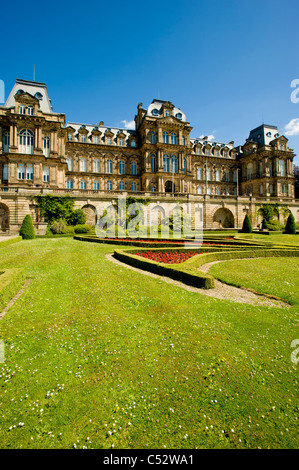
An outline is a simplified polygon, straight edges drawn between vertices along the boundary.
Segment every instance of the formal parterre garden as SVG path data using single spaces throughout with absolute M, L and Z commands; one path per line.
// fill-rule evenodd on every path
M 164 245 L 128 245 L 114 238 L 110 244 L 90 234 L 72 237 L 40 238 L 0 244 L 0 312 L 27 278 L 32 281 L 0 320 L 0 338 L 5 346 L 5 362 L 0 365 L 0 448 L 144 449 L 247 448 L 298 448 L 298 365 L 291 358 L 291 343 L 299 337 L 298 326 L 298 260 L 299 246 L 296 235 L 276 235 L 274 240 L 253 235 L 232 233 L 226 236 L 205 234 L 203 245 L 173 245 L 164 240 Z M 200 293 L 214 287 L 215 278 L 235 286 L 253 289 L 261 294 L 274 295 L 285 301 L 284 307 L 270 307 L 216 299 Z M 202 265 L 216 261 L 207 274 L 200 270 Z M 165 282 L 165 276 L 182 284 Z M 155 273 L 159 276 L 145 276 L 144 272 Z M 203 290 L 189 289 L 190 284 Z M 111 263 L 111 256 L 121 264 Z

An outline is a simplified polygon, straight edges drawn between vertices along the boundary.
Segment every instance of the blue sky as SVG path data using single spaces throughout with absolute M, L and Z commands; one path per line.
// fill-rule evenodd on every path
M 139 101 L 146 107 L 156 98 L 170 100 L 185 113 L 193 128 L 191 136 L 213 135 L 215 140 L 222 142 L 234 141 L 236 145 L 243 144 L 250 130 L 263 123 L 278 126 L 280 132 L 289 138 L 289 144 L 299 156 L 299 103 L 291 102 L 291 82 L 299 77 L 299 31 L 298 24 L 299 0 L 154 0 L 147 2 L 133 0 L 108 2 L 103 0 L 82 2 L 54 0 L 50 2 L 5 2 L 0 11 L 0 22 L 2 37 L 6 38 L 2 50 L 0 77 L 5 83 L 7 96 L 16 78 L 32 79 L 35 63 L 35 80 L 47 83 L 54 110 L 65 113 L 67 121 L 95 124 L 103 121 L 110 126 L 124 127 L 134 118 Z M 299 164 L 298 155 L 294 163 Z

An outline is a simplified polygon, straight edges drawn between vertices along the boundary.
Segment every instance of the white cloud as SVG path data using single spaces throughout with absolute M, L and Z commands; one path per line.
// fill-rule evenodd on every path
M 134 129 L 135 127 L 135 122 L 134 120 L 130 121 L 124 120 L 121 122 L 123 123 L 125 128 L 128 129 Z
M 215 139 L 215 135 L 213 134 L 207 136 L 203 135 L 202 135 L 198 138 L 202 139 L 207 138 L 206 140 L 211 141 Z
M 285 134 L 291 136 L 295 135 L 299 135 L 299 118 L 293 118 L 289 123 L 285 125 Z

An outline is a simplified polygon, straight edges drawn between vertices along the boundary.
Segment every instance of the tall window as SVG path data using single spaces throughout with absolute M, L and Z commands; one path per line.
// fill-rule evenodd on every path
M 218 169 L 216 169 L 215 175 L 216 181 L 220 181 L 220 170 Z
M 173 173 L 177 173 L 178 169 L 177 160 L 177 156 L 173 155 L 171 157 L 171 172 Z
M 29 180 L 33 180 L 33 164 L 27 164 L 26 169 L 26 179 Z
M 73 181 L 72 179 L 68 179 L 67 182 L 66 186 L 68 190 L 69 189 L 73 189 Z
M 151 144 L 155 144 L 156 139 L 155 138 L 155 133 L 156 132 L 152 131 L 151 130 L 150 139 Z
M 273 185 L 271 182 L 269 185 L 269 191 L 270 195 L 273 195 Z
M 207 189 L 207 194 L 210 195 L 212 194 L 212 190 L 210 186 L 208 186 Z
M 113 168 L 112 164 L 112 160 L 108 159 L 106 162 L 106 173 L 112 174 L 112 170 Z
M 45 166 L 43 169 L 43 182 L 49 182 L 49 167 Z
M 107 137 L 106 140 L 107 145 L 111 145 L 112 141 L 111 137 Z
M 157 171 L 156 164 L 156 157 L 153 153 L 151 156 L 151 172 L 153 172 L 153 173 Z
M 216 195 L 220 195 L 220 187 L 217 187 L 216 190 Z
M 34 109 L 32 106 L 28 106 L 27 111 L 28 115 L 33 115 Z
M 133 175 L 137 175 L 137 163 L 135 162 L 131 162 L 131 174 Z
M 259 164 L 259 176 L 262 177 L 263 175 L 263 164 L 261 161 Z
M 26 107 L 23 105 L 21 105 L 19 109 L 20 113 L 21 114 L 25 114 L 26 112 Z
M 225 178 L 225 182 L 229 182 L 229 171 L 225 171 L 225 175 L 224 173 Z
M 94 159 L 93 162 L 93 171 L 97 173 L 101 172 L 100 171 L 100 163 L 99 159 Z
M 4 135 L 4 152 L 8 152 L 9 150 L 10 140 L 10 136 L 9 132 L 5 132 Z
M 208 148 L 205 149 L 205 153 L 208 157 L 210 154 L 210 149 Z
M 86 143 L 86 135 L 82 134 L 80 140 L 80 141 L 84 143 L 85 141 Z
M 163 143 L 167 143 L 168 145 L 169 141 L 169 137 L 168 132 L 164 131 L 163 134 Z
M 186 159 L 184 156 L 183 161 L 183 170 L 185 174 L 186 172 Z
M 125 163 L 122 159 L 120 162 L 119 160 L 119 174 L 125 174 Z
M 20 153 L 31 154 L 33 154 L 34 148 L 33 146 L 34 142 L 34 138 L 32 130 L 24 129 L 20 131 L 19 136 L 19 149 Z
M 86 172 L 87 170 L 87 165 L 86 158 L 82 158 L 84 157 L 80 158 L 80 172 Z
M 171 144 L 176 145 L 177 143 L 177 137 L 176 133 L 172 132 L 171 135 Z
M 136 147 L 136 141 L 135 140 L 131 140 L 131 147 Z
M 202 168 L 198 167 L 197 168 L 197 178 L 198 180 L 202 180 Z
M 73 158 L 71 157 L 67 157 L 68 172 L 69 171 L 73 171 Z
M 285 161 L 283 160 L 279 160 L 279 175 L 281 176 L 285 176 L 286 171 L 285 170 Z
M 120 146 L 124 146 L 124 139 L 120 138 L 119 140 L 119 144 Z
M 185 146 L 185 142 L 186 142 L 185 136 L 182 136 L 182 145 Z
M 165 172 L 169 172 L 169 156 L 167 155 L 163 155 L 163 171 Z
M 202 192 L 202 186 L 199 185 L 197 188 L 197 194 L 200 194 L 201 196 Z
M 25 165 L 23 164 L 19 164 L 18 167 L 18 179 L 20 180 L 24 180 L 25 178 Z
M 268 164 L 270 178 L 271 177 L 273 176 L 272 163 L 270 160 Z
M 68 140 L 71 141 L 73 140 L 73 136 L 70 132 L 68 135 Z
M 125 183 L 122 181 L 120 181 L 119 184 L 119 190 L 120 190 L 124 191 L 125 189 Z
M 233 176 L 233 182 L 238 182 L 238 169 L 236 169 L 235 171 L 234 169 Z
M 206 168 L 206 178 L 209 182 L 212 178 L 211 174 L 211 170 L 210 168 Z
M 137 186 L 136 182 L 132 182 L 131 185 L 131 191 L 137 191 Z
M 112 190 L 112 182 L 111 181 L 107 181 L 107 187 L 106 185 L 107 189 L 108 190 Z
M 99 190 L 100 189 L 100 185 L 99 181 L 95 180 L 93 184 L 93 189 L 95 190 Z
M 87 186 L 87 185 L 85 180 L 81 180 L 80 183 L 80 189 L 82 190 L 86 190 Z
M 3 169 L 3 180 L 6 181 L 8 180 L 8 164 L 4 164 Z
M 94 142 L 95 144 L 99 144 L 99 136 L 94 136 Z
M 253 167 L 252 163 L 249 163 L 247 166 L 247 180 L 251 179 L 253 175 Z
M 45 137 L 43 140 L 43 152 L 46 157 L 49 157 L 50 155 L 50 141 L 49 137 Z

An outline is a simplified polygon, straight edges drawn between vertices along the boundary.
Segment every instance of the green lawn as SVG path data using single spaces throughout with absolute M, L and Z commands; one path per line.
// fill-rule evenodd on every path
M 268 235 L 256 234 L 244 234 L 240 233 L 235 237 L 245 239 L 261 242 L 279 244 L 297 246 L 299 246 L 299 236 L 297 235 L 283 234 L 272 234 Z
M 267 258 L 251 260 L 238 260 L 222 262 L 212 266 L 209 273 L 226 283 L 235 285 L 239 287 L 242 286 L 254 289 L 259 292 L 274 295 L 286 300 L 292 304 L 299 304 L 299 258 Z
M 191 292 L 114 264 L 105 258 L 105 254 L 113 252 L 116 246 L 80 242 L 67 238 L 24 241 L 0 249 L 0 268 L 22 267 L 33 281 L 0 322 L 0 339 L 5 341 L 5 364 L 0 364 L 0 448 L 9 448 L 95 448 L 298 448 L 298 391 L 297 366 L 290 361 L 291 342 L 298 337 L 297 308 L 276 309 L 222 301 Z

